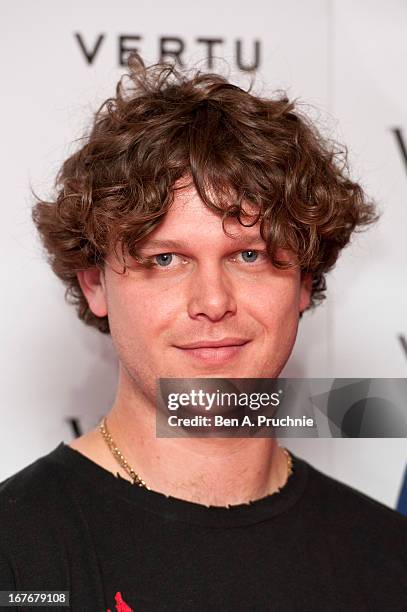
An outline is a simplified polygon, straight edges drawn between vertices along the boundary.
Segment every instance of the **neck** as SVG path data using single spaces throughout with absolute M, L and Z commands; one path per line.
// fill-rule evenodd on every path
M 133 390 L 130 395 L 126 393 L 118 393 L 115 403 L 107 416 L 107 427 L 116 445 L 131 467 L 146 483 L 150 489 L 181 499 L 206 505 L 223 506 L 246 503 L 258 499 L 275 492 L 284 485 L 287 479 L 287 457 L 274 438 L 156 438 L 155 408 L 143 396 L 137 397 Z M 114 470 L 130 480 L 130 475 L 117 463 Z M 99 431 L 100 444 L 108 448 Z

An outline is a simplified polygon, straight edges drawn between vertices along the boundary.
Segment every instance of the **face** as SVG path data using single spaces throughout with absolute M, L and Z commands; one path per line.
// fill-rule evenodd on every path
M 118 354 L 122 369 L 132 384 L 149 397 L 154 397 L 157 377 L 179 378 L 212 377 L 246 378 L 277 377 L 288 359 L 295 341 L 300 313 L 309 305 L 311 278 L 302 278 L 299 269 L 278 270 L 268 261 L 265 243 L 260 236 L 259 225 L 244 228 L 235 218 L 224 224 L 230 236 L 223 231 L 221 218 L 203 204 L 194 188 L 190 187 L 176 192 L 174 203 L 161 225 L 153 231 L 140 247 L 140 254 L 151 261 L 152 267 L 146 268 L 131 260 L 132 267 L 123 274 L 120 262 L 112 255 L 107 260 L 104 275 L 95 268 L 79 273 L 78 277 L 91 309 L 98 317 L 108 314 L 112 339 Z

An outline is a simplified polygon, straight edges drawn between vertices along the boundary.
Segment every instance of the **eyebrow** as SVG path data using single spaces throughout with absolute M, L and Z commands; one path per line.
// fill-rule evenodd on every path
M 189 248 L 193 244 L 189 242 L 185 242 L 177 240 L 169 239 L 162 240 L 158 239 L 147 239 L 143 245 L 139 245 L 143 248 L 147 248 L 154 247 L 152 248 L 175 249 L 182 249 Z M 240 246 L 262 246 L 266 243 L 264 241 L 261 237 L 239 236 L 235 236 L 234 241 Z

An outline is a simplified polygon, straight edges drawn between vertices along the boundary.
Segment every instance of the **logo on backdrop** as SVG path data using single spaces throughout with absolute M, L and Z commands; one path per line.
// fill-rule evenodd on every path
M 390 128 L 393 133 L 395 137 L 397 146 L 403 163 L 406 171 L 407 171 L 407 144 L 404 137 L 402 130 L 403 129 L 396 127 L 398 128 Z
M 79 437 L 84 433 L 81 426 L 79 419 L 75 417 L 67 417 L 66 420 L 70 428 L 72 434 L 75 438 Z
M 401 485 L 401 487 L 399 497 L 397 504 L 397 510 L 401 513 L 407 516 L 407 463 L 406 465 L 403 481 Z
M 398 127 L 395 127 L 390 129 L 394 135 L 396 142 L 397 148 L 399 152 L 402 162 L 407 173 L 407 143 L 404 135 L 402 129 Z M 398 337 L 401 347 L 406 358 L 407 358 L 407 339 L 405 335 L 399 333 Z
M 259 40 L 247 41 L 240 38 L 234 41 L 233 50 L 233 59 L 236 67 L 240 70 L 246 72 L 253 72 L 259 68 L 261 60 L 261 44 Z M 171 59 L 182 68 L 185 64 L 184 58 L 187 51 L 187 41 L 180 37 L 161 36 L 157 41 L 159 61 Z M 92 65 L 96 62 L 107 37 L 106 33 L 101 33 L 92 39 L 79 32 L 75 32 L 74 37 L 81 55 L 87 65 Z M 206 67 L 210 70 L 214 68 L 214 61 L 216 57 L 222 56 L 225 39 L 206 36 L 196 38 L 194 42 L 197 50 L 201 52 L 206 63 Z M 117 36 L 117 58 L 118 66 L 122 67 L 126 66 L 129 53 L 136 51 L 140 52 L 144 36 L 131 34 L 122 34 Z

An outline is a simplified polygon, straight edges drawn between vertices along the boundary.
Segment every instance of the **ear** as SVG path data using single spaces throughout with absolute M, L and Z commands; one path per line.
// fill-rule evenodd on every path
M 312 290 L 312 286 L 313 278 L 311 273 L 302 272 L 301 276 L 300 295 L 300 305 L 299 310 L 301 314 L 310 306 Z
M 103 317 L 107 315 L 108 311 L 107 304 L 105 280 L 103 270 L 97 267 L 93 267 L 86 270 L 77 272 L 77 279 L 88 303 L 90 309 L 95 316 Z

